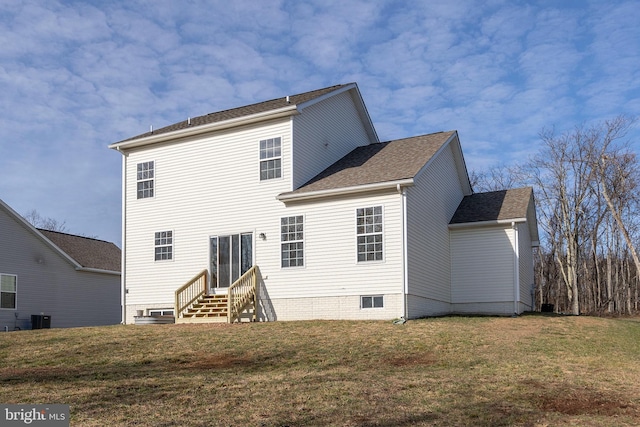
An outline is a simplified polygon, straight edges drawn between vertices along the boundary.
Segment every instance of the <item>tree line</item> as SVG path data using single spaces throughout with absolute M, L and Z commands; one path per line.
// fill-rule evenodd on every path
M 638 159 L 626 137 L 636 120 L 624 115 L 589 126 L 579 126 L 569 132 L 558 134 L 551 128 L 540 131 L 540 150 L 525 163 L 508 166 L 497 166 L 480 173 L 471 173 L 472 187 L 477 191 L 491 191 L 526 185 L 534 187 L 540 238 L 540 245 L 535 254 L 536 309 L 540 310 L 542 304 L 553 304 L 556 312 L 579 314 L 630 314 L 638 311 L 640 300 L 639 278 L 640 264 L 637 247 L 640 240 L 640 222 L 638 217 L 640 172 Z

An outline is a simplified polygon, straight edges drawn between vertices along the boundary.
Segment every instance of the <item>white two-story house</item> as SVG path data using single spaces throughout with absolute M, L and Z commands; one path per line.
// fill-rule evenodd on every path
M 380 143 L 356 83 L 330 87 L 193 118 L 109 145 L 123 154 L 123 271 L 124 321 L 132 324 L 137 316 L 174 315 L 177 322 L 231 320 L 241 317 L 236 310 L 255 320 L 339 319 L 378 319 L 411 318 L 452 313 L 486 313 L 510 315 L 533 309 L 533 249 L 538 239 L 533 194 L 530 188 L 473 195 L 456 130 Z

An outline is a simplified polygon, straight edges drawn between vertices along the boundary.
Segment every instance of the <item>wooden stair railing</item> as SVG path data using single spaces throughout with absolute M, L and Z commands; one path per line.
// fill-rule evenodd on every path
M 207 287 L 207 282 L 208 270 L 205 269 L 184 285 L 175 291 L 175 318 L 177 319 L 183 317 L 185 311 L 202 296 L 206 293 Z
M 228 322 L 232 324 L 235 320 L 239 320 L 242 313 L 248 306 L 253 306 L 252 322 L 257 320 L 258 296 L 257 286 L 258 266 L 253 266 L 229 287 L 228 292 Z

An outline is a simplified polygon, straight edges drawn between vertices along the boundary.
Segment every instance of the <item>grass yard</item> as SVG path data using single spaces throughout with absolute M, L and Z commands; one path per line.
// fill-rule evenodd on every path
M 389 322 L 312 321 L 243 324 L 128 326 L 41 330 L 0 333 L 0 403 L 62 403 L 71 405 L 71 426 L 499 426 L 640 426 L 640 320 L 542 316 L 533 315 L 516 318 L 472 317 L 450 317 L 419 320 L 396 326 Z

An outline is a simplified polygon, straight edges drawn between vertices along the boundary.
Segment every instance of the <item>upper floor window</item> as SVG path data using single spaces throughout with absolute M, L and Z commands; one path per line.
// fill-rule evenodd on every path
M 281 218 L 281 267 L 289 267 L 304 266 L 304 235 L 303 216 L 294 216 Z
M 173 256 L 173 235 L 172 231 L 164 231 L 160 232 L 155 232 L 155 261 L 168 260 L 172 260 Z
M 357 219 L 357 256 L 358 262 L 369 261 L 379 261 L 383 260 L 383 236 L 382 213 L 382 206 L 374 206 L 376 207 L 359 208 L 356 213 Z
M 154 162 L 150 160 L 150 162 L 137 163 L 137 199 L 153 197 L 154 195 Z
M 277 178 L 280 178 L 282 174 L 281 169 L 281 140 L 280 136 L 275 138 L 266 139 L 260 141 L 260 180 L 265 180 Z
M 0 274 L 0 309 L 16 309 L 17 283 L 17 275 Z

